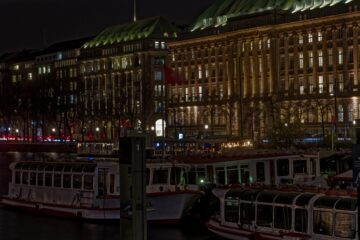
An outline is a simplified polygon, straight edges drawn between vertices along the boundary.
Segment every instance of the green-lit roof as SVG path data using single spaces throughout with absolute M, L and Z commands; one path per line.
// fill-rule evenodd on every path
M 354 1 L 355 0 L 217 0 L 214 4 L 209 7 L 205 12 L 200 15 L 192 26 L 190 31 L 193 31 L 207 28 L 208 27 L 217 27 L 226 25 L 228 19 L 236 17 L 251 15 L 264 12 L 275 10 L 291 12 L 293 13 L 303 11 L 307 11 L 326 7 L 331 6 L 342 3 L 342 4 L 346 4 Z
M 98 35 L 93 39 L 83 45 L 83 48 L 91 48 L 101 46 L 109 45 L 131 41 L 149 38 L 172 38 L 177 37 L 178 29 L 168 21 L 161 17 L 157 17 L 138 21 L 115 26 L 107 28 Z

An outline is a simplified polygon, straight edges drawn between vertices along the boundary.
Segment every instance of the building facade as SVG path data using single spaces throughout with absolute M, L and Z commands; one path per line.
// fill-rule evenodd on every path
M 273 131 L 280 128 L 303 127 L 309 136 L 330 134 L 335 125 L 338 136 L 349 136 L 354 121 L 360 118 L 359 113 L 359 22 L 358 1 L 281 1 L 277 5 L 261 1 L 253 1 L 244 6 L 240 0 L 217 2 L 202 14 L 190 28 L 190 32 L 182 39 L 169 43 L 170 53 L 168 59 L 174 71 L 187 80 L 185 84 L 178 84 L 169 88 L 168 123 L 169 134 L 172 135 L 181 128 L 188 136 L 200 138 L 206 137 L 210 134 L 218 138 L 240 137 L 257 140 L 271 137 Z

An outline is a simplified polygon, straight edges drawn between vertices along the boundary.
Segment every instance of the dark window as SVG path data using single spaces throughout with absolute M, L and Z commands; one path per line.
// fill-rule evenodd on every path
M 191 171 L 190 170 L 188 177 L 189 175 L 189 184 L 197 184 L 196 177 L 196 169 L 194 168 L 192 168 Z
M 61 174 L 54 174 L 54 187 L 61 187 Z
M 295 231 L 300 232 L 307 232 L 308 214 L 307 210 L 305 209 L 296 209 L 295 212 Z
M 149 185 L 150 181 L 150 170 L 148 167 L 146 170 L 146 185 Z
M 315 233 L 324 235 L 328 235 L 332 236 L 333 230 L 333 215 L 331 212 L 315 210 L 314 213 L 313 220 L 314 227 L 313 225 L 314 231 Z
M 82 184 L 81 179 L 81 175 L 73 175 L 73 188 L 78 189 L 82 188 L 81 187 L 81 182 Z
M 250 177 L 249 172 L 248 165 L 242 165 L 244 166 L 240 166 L 240 169 L 241 183 L 245 183 L 245 184 L 249 183 L 249 179 Z
M 245 203 L 241 203 L 240 206 L 240 222 L 243 224 L 252 224 L 253 221 L 255 221 L 255 207 L 253 204 Z
M 257 162 L 256 165 L 256 181 L 259 182 L 264 182 L 265 180 L 265 163 L 263 162 Z
M 16 171 L 15 174 L 15 182 L 16 184 L 20 184 L 21 180 L 21 173 L 18 171 Z
M 225 184 L 225 175 L 224 168 L 222 167 L 220 168 L 216 168 L 216 172 L 217 182 L 219 184 Z
M 233 167 L 228 167 L 227 170 L 228 184 L 232 184 L 239 183 L 238 174 L 238 170 L 237 166 L 231 166 Z
M 27 185 L 28 183 L 29 173 L 27 172 L 23 172 L 22 175 L 22 184 L 23 184 Z
M 87 190 L 93 190 L 93 176 L 89 175 L 85 175 L 84 178 L 84 189 Z M 115 181 L 114 176 L 112 173 L 110 176 L 110 193 L 114 193 L 114 183 Z
M 46 173 L 45 176 L 45 186 L 51 187 L 52 185 L 52 174 L 50 173 Z
M 289 174 L 289 160 L 287 159 L 281 159 L 277 160 L 277 175 L 280 176 L 288 176 Z
M 294 166 L 294 174 L 299 174 L 308 172 L 307 171 L 307 164 L 306 160 L 296 160 L 293 162 Z
M 229 198 L 225 199 L 225 221 L 230 222 L 232 222 L 237 223 L 238 221 L 239 215 L 238 210 L 239 212 L 238 199 L 236 198 Z
M 168 180 L 167 182 L 168 176 L 168 169 L 153 169 L 153 184 L 167 184 Z
M 30 185 L 36 185 L 36 173 L 35 172 L 31 172 L 30 175 Z
M 257 208 L 257 225 L 259 226 L 268 227 L 272 227 L 273 209 L 271 205 L 258 205 Z
M 171 168 L 171 173 L 170 178 L 171 182 L 169 183 L 172 185 L 176 185 L 180 184 L 181 169 L 179 168 Z
M 71 175 L 67 174 L 64 174 L 63 177 L 63 188 L 71 188 Z
M 275 207 L 274 212 L 274 227 L 280 229 L 284 229 L 288 230 L 291 229 L 292 210 L 290 207 Z
M 38 173 L 37 176 L 37 185 L 39 186 L 43 186 L 44 182 L 43 177 L 44 179 L 44 173 Z

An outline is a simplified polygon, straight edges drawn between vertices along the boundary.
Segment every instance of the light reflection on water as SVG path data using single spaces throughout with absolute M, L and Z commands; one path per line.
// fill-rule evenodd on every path
M 120 228 L 118 224 L 114 223 L 86 223 L 37 215 L 34 215 L 30 213 L 5 209 L 0 204 L 0 240 L 90 240 L 120 240 Z M 184 229 L 178 228 L 167 228 L 150 226 L 148 229 L 148 240 L 216 240 L 221 239 L 207 231 L 204 227 L 198 226 L 188 226 Z M 72 157 L 68 155 L 62 155 L 51 153 L 47 154 L 17 153 L 0 153 L 0 195 L 7 193 L 7 187 L 10 176 L 10 172 L 7 166 L 14 160 L 24 159 L 33 160 L 39 157 L 48 157 L 55 159 L 58 157 Z

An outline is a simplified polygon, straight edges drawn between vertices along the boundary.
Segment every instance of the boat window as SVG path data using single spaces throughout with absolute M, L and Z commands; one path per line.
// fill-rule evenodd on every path
M 63 165 L 57 165 L 54 167 L 54 171 L 58 172 L 62 172 L 62 171 L 64 167 Z
M 227 198 L 232 199 L 236 199 L 234 198 L 238 199 L 241 195 L 243 191 L 244 193 L 244 190 L 232 189 L 228 191 L 227 192 L 225 196 L 226 200 Z
M 66 165 L 65 167 L 64 165 L 64 170 L 62 171 L 66 172 L 70 172 L 72 168 L 72 166 L 70 165 Z
M 196 177 L 196 168 L 191 168 L 191 169 L 188 175 L 189 177 L 189 184 L 197 184 Z
M 93 190 L 93 176 L 91 175 L 85 175 L 84 178 L 84 189 L 87 190 Z M 114 193 L 114 176 L 112 173 L 110 176 L 110 193 Z
M 54 187 L 61 187 L 61 174 L 54 174 Z
M 39 186 L 43 186 L 44 180 L 43 181 L 44 176 L 44 173 L 37 173 L 37 185 Z
M 241 165 L 240 168 L 240 177 L 241 183 L 246 184 L 247 184 L 251 181 L 249 181 L 250 177 L 248 165 Z
M 30 175 L 30 185 L 36 185 L 36 173 L 35 172 L 31 172 Z
M 73 175 L 73 188 L 78 189 L 82 188 L 81 187 L 81 175 L 75 174 L 77 175 Z
M 83 167 L 81 166 L 83 165 L 76 165 L 72 167 L 72 172 L 82 172 Z
M 256 181 L 259 182 L 264 182 L 265 180 L 265 163 L 263 162 L 257 162 L 256 165 Z
M 227 183 L 230 184 L 234 184 L 239 183 L 238 169 L 237 166 L 231 166 L 227 168 Z
M 258 202 L 262 202 L 271 203 L 275 200 L 274 199 L 278 193 L 270 192 L 261 192 L 258 197 L 257 200 Z
M 224 167 L 217 167 L 215 171 L 216 171 L 216 175 L 217 183 L 220 184 L 225 184 L 225 174 Z
M 225 202 L 225 221 L 237 223 L 238 221 L 239 216 L 239 212 L 238 198 L 236 197 L 226 197 Z
M 244 201 L 251 201 L 251 202 L 255 201 L 257 196 L 260 192 L 256 190 L 247 190 L 249 191 L 245 191 L 241 193 L 240 199 Z
M 146 168 L 146 185 L 149 185 L 150 183 L 150 169 L 148 168 Z
M 175 167 L 171 168 L 170 183 L 172 185 L 177 185 L 181 183 L 180 180 L 181 173 L 181 169 L 179 168 L 173 168 Z
M 276 206 L 274 209 L 274 227 L 278 229 L 283 229 L 287 230 L 291 229 L 292 211 L 291 207 L 284 207 Z
M 278 159 L 277 162 L 277 176 L 288 176 L 289 174 L 289 160 L 287 159 Z
M 206 178 L 206 172 L 205 168 L 197 168 L 197 182 L 196 182 L 197 184 L 201 183 L 205 183 L 204 182 Z
M 37 166 L 37 170 L 42 170 L 40 171 L 44 170 L 45 166 L 44 164 L 40 164 Z
M 24 170 L 28 170 L 29 168 L 29 164 L 28 163 L 24 163 L 22 166 L 23 171 Z
M 272 227 L 273 211 L 273 209 L 271 205 L 264 205 L 258 204 L 257 207 L 257 225 L 259 226 L 268 227 Z
M 28 183 L 28 179 L 29 175 L 28 177 L 29 173 L 27 172 L 23 172 L 22 175 L 22 184 L 23 184 L 27 185 Z
M 241 203 L 240 206 L 240 220 L 241 224 L 252 224 L 255 219 L 255 207 L 253 204 L 247 203 Z
M 314 210 L 313 223 L 314 232 L 318 234 L 327 235 L 332 235 L 333 231 L 333 215 L 331 212 L 325 211 Z
M 354 214 L 338 213 L 336 213 L 335 216 L 335 236 L 337 237 L 354 239 L 356 234 L 356 218 Z
M 292 204 L 294 199 L 298 194 L 294 193 L 290 193 L 282 194 L 283 193 L 279 194 L 275 200 L 275 203 L 282 204 L 286 204 L 290 205 Z
M 357 200 L 354 198 L 343 198 L 345 199 L 340 199 L 336 204 L 335 208 L 338 210 L 344 210 L 351 211 L 355 211 L 357 206 Z
M 30 165 L 30 170 L 36 170 L 38 166 L 38 164 L 34 163 Z
M 296 210 L 295 208 L 295 231 L 300 232 L 307 232 L 308 214 L 307 210 L 305 209 L 301 209 L 297 208 Z
M 153 169 L 153 184 L 167 184 L 168 182 L 168 169 Z
M 296 204 L 298 206 L 304 207 L 304 206 L 308 205 L 310 201 L 315 195 L 316 194 L 303 194 L 301 195 L 297 198 L 295 205 Z
M 45 186 L 52 186 L 52 174 L 50 173 L 46 173 L 45 176 Z
M 83 169 L 84 172 L 90 173 L 95 172 L 96 165 L 85 165 Z
M 18 163 L 15 165 L 15 169 L 21 169 L 23 164 L 22 163 Z
M 20 184 L 21 180 L 21 173 L 18 171 L 16 171 L 15 174 L 15 182 L 16 184 Z
M 54 165 L 48 165 L 46 166 L 45 167 L 45 171 L 53 171 Z
M 71 188 L 71 175 L 67 174 L 64 174 L 63 177 L 63 188 Z
M 314 206 L 314 207 L 321 208 L 330 208 L 330 209 L 334 208 L 335 203 L 339 200 L 338 198 L 334 197 L 321 197 L 315 201 Z
M 294 174 L 299 174 L 306 173 L 307 171 L 307 161 L 305 160 L 294 160 L 293 163 L 293 170 Z
M 115 191 L 115 176 L 114 174 L 110 174 L 110 182 L 109 191 L 112 195 Z

